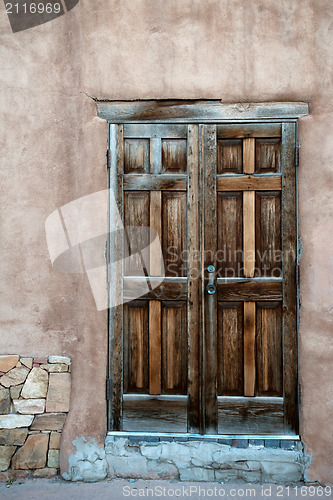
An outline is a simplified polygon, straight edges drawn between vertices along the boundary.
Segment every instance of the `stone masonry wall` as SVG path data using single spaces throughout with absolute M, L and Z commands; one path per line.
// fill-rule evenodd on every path
M 58 473 L 59 465 L 61 433 L 69 410 L 71 387 L 71 358 L 63 356 L 50 356 L 46 359 L 41 359 L 16 355 L 0 355 L 0 481 L 7 481 L 20 477 L 52 477 Z

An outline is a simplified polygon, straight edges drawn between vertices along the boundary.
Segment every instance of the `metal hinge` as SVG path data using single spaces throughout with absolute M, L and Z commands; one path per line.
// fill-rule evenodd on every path
M 106 399 L 107 401 L 111 400 L 111 383 L 110 379 L 106 379 Z
M 295 148 L 295 165 L 298 166 L 299 166 L 299 152 L 300 146 L 298 143 Z
M 112 150 L 108 149 L 106 154 L 107 158 L 107 169 L 110 169 L 111 167 L 111 151 Z

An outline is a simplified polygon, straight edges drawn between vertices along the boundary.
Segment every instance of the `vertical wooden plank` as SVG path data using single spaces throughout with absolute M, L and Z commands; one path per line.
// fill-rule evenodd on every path
M 110 196 L 109 211 L 109 263 L 108 267 L 109 279 L 109 349 L 110 355 L 108 368 L 109 388 L 108 423 L 111 430 L 121 430 L 122 412 L 122 389 L 123 379 L 122 375 L 123 357 L 123 307 L 121 303 L 123 282 L 122 255 L 123 257 L 123 235 L 119 224 L 123 217 L 123 202 L 122 179 L 124 158 L 123 143 L 123 125 L 110 124 L 110 148 L 109 181 Z M 117 202 L 114 204 L 114 198 Z
M 162 151 L 162 146 L 161 139 L 159 138 L 154 138 L 150 139 L 150 172 L 154 174 L 158 174 L 161 173 Z
M 161 305 L 160 301 L 153 300 L 149 302 L 149 393 L 156 395 L 161 393 Z
M 161 206 L 162 195 L 161 191 L 150 191 L 150 227 L 156 230 L 161 242 L 161 236 L 162 228 L 161 230 L 162 212 L 162 204 Z M 149 272 L 150 276 L 161 276 L 162 271 L 162 267 L 161 256 L 160 252 L 150 252 L 150 268 Z
M 243 191 L 243 230 L 244 272 L 244 276 L 249 278 L 254 277 L 255 269 L 255 191 Z
M 200 391 L 200 381 L 202 370 L 200 359 L 200 350 L 202 330 L 201 317 L 201 260 L 199 256 L 199 250 L 201 246 L 201 241 L 199 219 L 199 205 L 200 201 L 199 192 L 199 129 L 198 125 L 188 125 L 188 132 L 187 162 L 188 174 L 187 199 L 187 244 L 188 260 L 187 264 L 188 286 L 188 298 L 187 313 L 188 317 L 187 326 L 188 348 L 188 432 L 193 433 L 203 432 L 200 415 L 201 402 Z
M 256 316 L 256 306 L 255 302 L 244 302 L 244 396 L 254 396 L 255 392 L 255 338 Z
M 255 139 L 253 138 L 247 138 L 243 140 L 243 173 L 246 174 L 253 174 L 255 169 Z
M 205 287 L 207 286 L 210 273 L 207 272 L 207 267 L 212 264 L 216 270 L 217 264 L 216 260 L 217 242 L 217 222 L 216 207 L 217 203 L 216 180 L 217 158 L 217 137 L 215 125 L 202 125 L 202 164 L 203 176 L 202 197 L 204 205 L 203 212 L 203 235 L 204 239 L 203 250 L 203 256 Z M 204 414 L 205 432 L 213 434 L 217 433 L 218 425 L 217 402 L 217 294 L 208 294 L 205 288 L 204 313 L 204 339 L 203 343 L 204 355 L 204 382 L 203 386 L 204 394 Z M 215 279 L 216 277 L 215 273 L 211 277 Z
M 283 339 L 284 361 L 284 389 L 285 419 L 285 434 L 298 433 L 298 382 L 297 359 L 298 355 L 297 334 L 297 289 L 296 282 L 297 240 L 296 172 L 295 161 L 296 132 L 294 123 L 282 123 L 282 144 L 281 151 L 282 173 L 282 236 L 283 266 Z

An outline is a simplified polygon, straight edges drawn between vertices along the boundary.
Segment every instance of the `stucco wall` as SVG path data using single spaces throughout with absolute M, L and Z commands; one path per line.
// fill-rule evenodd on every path
M 44 357 L 50 352 L 71 356 L 73 363 L 73 389 L 70 412 L 64 431 L 62 466 L 65 471 L 74 438 L 83 435 L 96 438 L 101 445 L 106 431 L 105 380 L 107 350 L 106 311 L 97 312 L 86 275 L 57 274 L 51 268 L 44 233 L 45 218 L 55 209 L 70 201 L 106 187 L 105 153 L 107 146 L 107 124 L 97 117 L 93 97 L 109 99 L 210 98 L 231 102 L 236 101 L 304 100 L 310 103 L 311 116 L 300 120 L 299 219 L 304 251 L 301 263 L 300 370 L 302 390 L 301 433 L 308 453 L 313 453 L 313 462 L 308 473 L 310 479 L 333 483 L 332 302 L 332 243 L 333 100 L 333 5 L 331 0 L 232 0 L 134 0 L 80 0 L 79 5 L 62 17 L 36 28 L 13 34 L 5 13 L 4 4 L 0 4 L 1 109 L 2 123 L 1 144 L 2 256 L 1 352 Z

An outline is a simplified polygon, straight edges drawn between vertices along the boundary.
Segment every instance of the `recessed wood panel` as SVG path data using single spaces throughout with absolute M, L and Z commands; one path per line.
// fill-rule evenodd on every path
M 185 254 L 186 242 L 186 192 L 163 192 L 162 197 L 162 244 L 165 267 L 165 275 L 176 277 L 186 275 L 186 258 Z
M 280 192 L 256 192 L 256 275 L 259 277 L 281 277 L 282 272 L 281 237 L 281 197 Z
M 257 395 L 262 396 L 282 396 L 282 384 L 282 302 L 257 302 L 256 339 L 257 378 Z
M 241 192 L 223 192 L 217 194 L 217 254 L 216 258 L 217 262 L 217 277 L 241 277 L 243 264 L 243 198 Z
M 124 243 L 125 257 L 130 257 L 125 259 L 124 273 L 127 275 L 143 275 L 143 262 L 141 253 L 145 251 L 146 255 L 145 262 L 148 262 L 149 250 L 149 230 L 139 230 L 143 227 L 149 227 L 150 219 L 149 208 L 150 210 L 150 201 L 149 192 L 134 191 L 132 192 L 125 192 L 124 201 L 124 225 L 126 229 L 126 234 Z
M 139 396 L 125 395 L 123 403 L 123 430 L 137 432 L 166 432 L 183 433 L 187 432 L 187 405 L 186 396 L 164 397 Z
M 151 300 L 149 303 L 149 394 L 157 395 L 161 393 L 161 302 L 156 300 Z
M 264 139 L 256 139 L 256 154 L 255 169 L 255 173 L 260 174 L 272 173 L 276 173 L 280 172 L 281 156 L 281 138 L 266 138 Z
M 218 397 L 218 430 L 219 434 L 238 434 L 247 435 L 252 434 L 256 435 L 261 434 L 265 434 L 276 435 L 284 433 L 283 411 L 284 409 L 282 398 L 257 398 L 253 397 L 245 398 L 238 398 Z
M 242 164 L 243 160 L 243 154 L 242 139 L 221 139 L 217 141 L 217 174 L 240 174 L 243 172 L 243 168 Z
M 124 139 L 124 173 L 147 173 L 150 171 L 149 164 L 149 139 Z
M 218 336 L 218 375 L 217 379 L 218 387 L 218 395 L 243 395 L 243 381 L 243 303 L 237 302 L 218 302 L 218 324 L 217 328 Z
M 149 316 L 148 307 L 148 301 L 134 301 L 124 306 L 124 392 L 131 393 L 148 393 L 149 367 L 148 358 L 149 360 L 149 353 L 148 348 L 149 344 L 148 335 Z
M 254 397 L 255 393 L 255 377 L 256 373 L 255 358 L 255 342 L 256 320 L 256 305 L 254 301 L 244 302 L 244 396 Z
M 162 172 L 164 173 L 177 174 L 186 173 L 187 165 L 187 141 L 184 139 L 162 139 Z
M 186 302 L 170 302 L 162 302 L 162 393 L 167 394 L 186 394 L 187 384 L 187 351 L 186 347 L 187 343 L 186 312 Z

